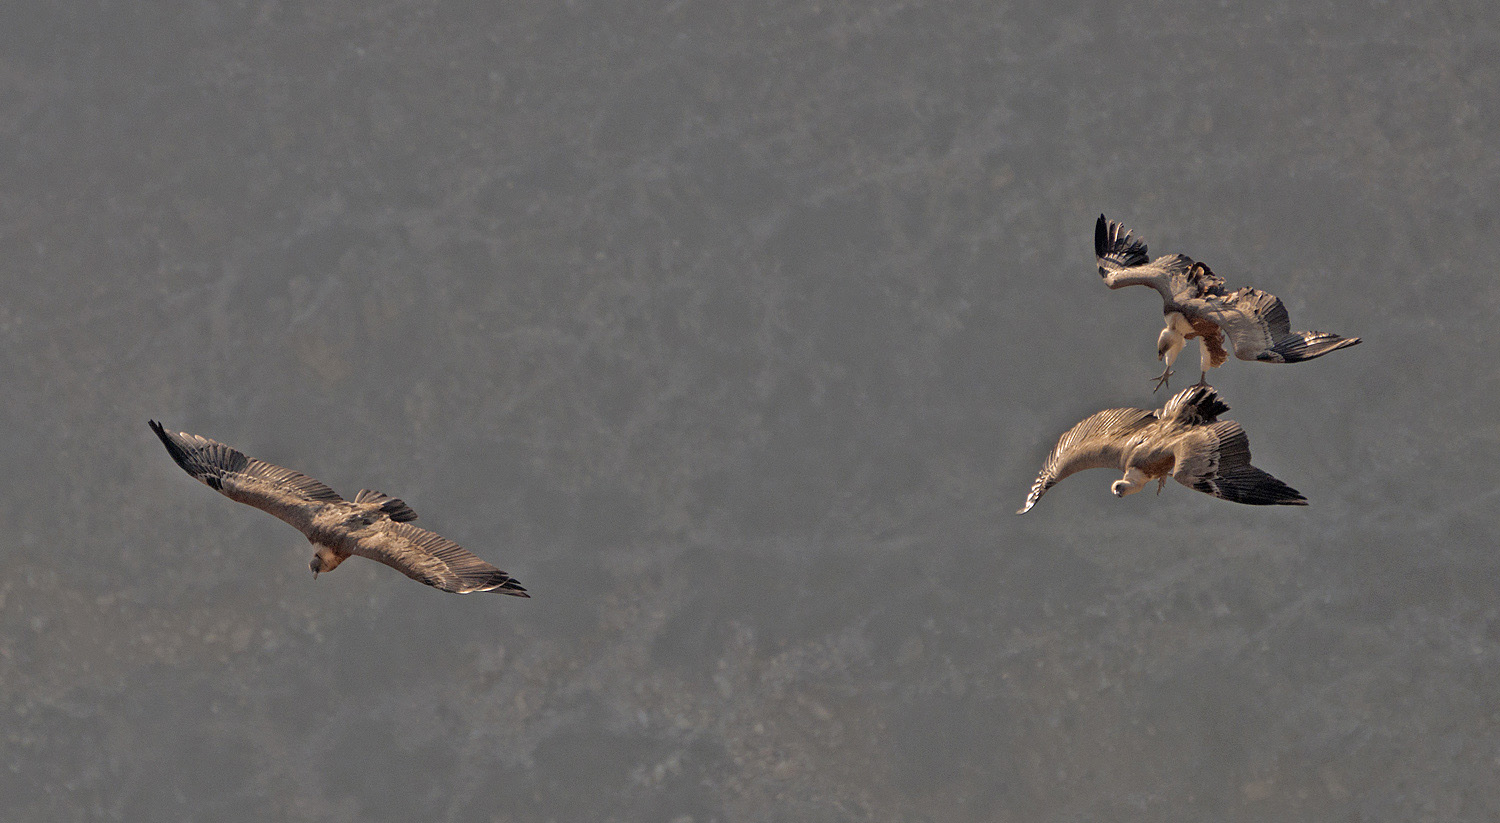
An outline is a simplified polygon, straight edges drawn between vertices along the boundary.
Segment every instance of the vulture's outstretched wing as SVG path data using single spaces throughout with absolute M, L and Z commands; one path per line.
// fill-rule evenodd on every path
M 1222 282 L 1207 267 L 1182 254 L 1169 254 L 1149 260 L 1145 242 L 1133 236 L 1129 229 L 1118 223 L 1107 220 L 1102 213 L 1096 223 L 1095 240 L 1096 264 L 1100 276 L 1109 288 L 1116 289 L 1132 285 L 1146 285 L 1158 291 L 1167 303 L 1173 304 L 1222 289 Z
M 1283 363 L 1298 362 L 1315 358 L 1332 351 L 1359 343 L 1361 339 L 1314 331 L 1291 332 L 1287 310 L 1281 300 L 1268 292 L 1252 288 L 1243 288 L 1220 298 L 1207 301 L 1207 316 L 1228 335 L 1238 359 Z
M 234 500 L 261 509 L 306 532 L 311 524 L 313 515 L 326 505 L 345 502 L 337 493 L 317 480 L 295 471 L 248 457 L 234 448 L 208 438 L 181 432 L 169 432 L 155 420 L 147 422 L 174 460 L 190 475 Z
M 1221 421 L 1208 426 L 1195 428 L 1173 444 L 1176 463 L 1172 476 L 1183 485 L 1232 502 L 1253 505 L 1307 505 L 1306 497 L 1273 476 L 1251 465 L 1248 439 L 1242 427 L 1235 421 Z
M 1046 491 L 1071 474 L 1091 468 L 1122 467 L 1126 449 L 1131 445 L 1133 437 L 1157 421 L 1153 411 L 1131 408 L 1118 408 L 1099 412 L 1085 419 L 1063 434 L 1048 456 L 1041 471 L 1034 482 L 1023 506 L 1017 513 L 1023 514 L 1030 510 Z
M 509 575 L 455 543 L 435 533 L 405 522 L 383 521 L 374 527 L 373 533 L 363 535 L 357 540 L 353 553 L 388 565 L 416 580 L 446 591 L 461 594 L 490 591 L 529 598 L 525 588 Z

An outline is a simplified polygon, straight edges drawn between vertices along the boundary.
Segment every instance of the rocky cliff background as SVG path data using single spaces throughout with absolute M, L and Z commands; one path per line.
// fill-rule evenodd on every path
M 1500 19 L 1489 4 L 985 2 L 543 3 L 31 3 L 0 11 L 0 374 L 5 472 L 0 499 L 0 815 L 8 820 L 631 821 L 1482 821 L 1500 816 L 1500 628 L 1495 341 L 1500 251 Z M 1308 509 L 1238 507 L 1180 487 L 1114 500 L 1104 471 L 1069 478 L 1023 519 L 1012 515 L 1058 433 L 1106 406 L 1160 406 L 1150 391 L 1160 300 L 1145 288 L 1110 293 L 1093 272 L 1092 225 L 1100 211 L 1129 224 L 1159 253 L 1181 251 L 1285 299 L 1295 326 L 1363 336 L 1364 345 L 1295 367 L 1231 362 L 1213 376 L 1264 468 L 1308 495 Z M 519 577 L 535 599 L 448 596 L 361 560 L 313 581 L 306 540 L 274 519 L 220 497 L 181 473 L 145 427 L 148 417 L 309 473 L 348 496 L 366 486 L 402 497 L 434 528 Z

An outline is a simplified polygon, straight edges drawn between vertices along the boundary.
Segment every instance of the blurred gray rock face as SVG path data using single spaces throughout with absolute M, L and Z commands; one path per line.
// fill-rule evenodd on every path
M 1396 7 L 1052 4 L 573 4 L 481 5 L 94 4 L 16 9 L 0 15 L 0 234 L 7 285 L 0 309 L 8 477 L 0 501 L 9 536 L 0 559 L 0 817 L 10 820 L 1483 820 L 1495 817 L 1500 617 L 1492 539 L 1497 400 L 1486 334 L 1497 312 L 1496 65 L 1489 6 L 1474 2 L 1414 15 Z M 1299 323 L 1365 337 L 1362 347 L 1292 369 L 1245 364 L 1214 379 L 1255 440 L 1255 461 L 1311 498 L 1308 511 L 1246 510 L 1179 489 L 1115 501 L 1103 473 L 1072 479 L 1023 522 L 1010 515 L 1059 432 L 1098 407 L 1149 404 L 1155 295 L 1109 294 L 1094 274 L 1089 231 L 1100 210 L 1242 282 L 1279 294 Z M 150 416 L 315 475 L 346 495 L 368 486 L 403 497 L 435 528 L 524 579 L 536 599 L 519 603 L 427 593 L 374 564 L 311 580 L 300 537 L 186 480 L 149 435 Z

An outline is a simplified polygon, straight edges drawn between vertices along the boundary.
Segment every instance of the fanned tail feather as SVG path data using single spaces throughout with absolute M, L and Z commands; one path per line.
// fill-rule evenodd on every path
M 403 500 L 391 497 L 379 491 L 363 489 L 356 496 L 354 500 L 355 504 L 374 503 L 380 503 L 379 510 L 393 521 L 398 522 L 409 522 L 417 519 L 417 515 Z
M 1177 393 L 1167 401 L 1160 415 L 1163 420 L 1175 419 L 1188 424 L 1204 424 L 1213 423 L 1219 415 L 1230 409 L 1212 386 L 1204 385 L 1194 385 Z

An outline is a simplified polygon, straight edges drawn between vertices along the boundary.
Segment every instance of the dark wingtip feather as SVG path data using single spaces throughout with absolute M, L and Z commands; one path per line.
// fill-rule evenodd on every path
M 192 473 L 192 468 L 187 460 L 187 453 L 171 434 L 167 432 L 162 424 L 154 420 L 148 420 L 148 425 L 161 441 L 174 461 L 182 468 Z
M 1198 490 L 1231 502 L 1248 505 L 1285 505 L 1308 506 L 1308 501 L 1301 493 L 1269 474 L 1252 466 L 1243 466 L 1231 472 L 1193 486 Z
M 1270 487 L 1262 486 L 1254 493 L 1247 495 L 1245 499 L 1234 501 L 1253 505 L 1282 505 L 1307 506 L 1308 502 L 1306 497 L 1296 490 L 1277 480 L 1275 486 Z
M 504 572 L 498 572 L 497 577 L 501 578 L 494 585 L 486 587 L 479 590 L 527 598 L 530 598 L 529 592 L 517 581 Z
M 1128 268 L 1149 262 L 1147 246 L 1144 242 L 1133 237 L 1131 231 L 1120 223 L 1107 220 L 1102 213 L 1095 227 L 1095 246 L 1096 256 L 1102 263 L 1098 266 L 1101 277 L 1105 277 L 1111 269 Z M 1104 265 L 1104 261 L 1108 261 L 1109 265 Z
M 1241 499 L 1235 501 L 1253 505 L 1308 505 L 1307 498 L 1295 489 L 1261 470 L 1256 470 L 1256 475 L 1247 480 L 1254 485 L 1244 491 Z

